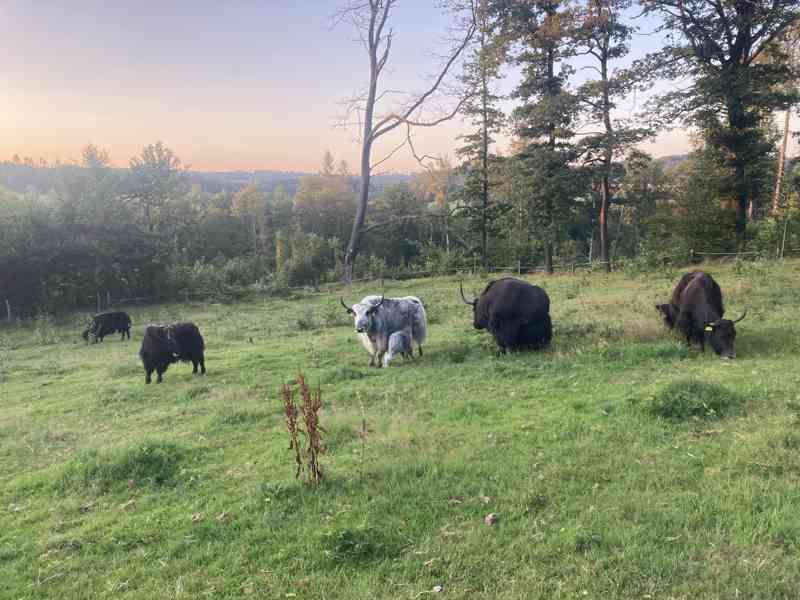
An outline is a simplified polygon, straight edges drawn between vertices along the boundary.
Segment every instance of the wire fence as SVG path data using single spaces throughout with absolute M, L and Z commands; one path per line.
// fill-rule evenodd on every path
M 547 272 L 546 266 L 539 264 L 525 264 L 519 261 L 514 265 L 494 265 L 484 266 L 476 262 L 471 266 L 460 266 L 443 269 L 408 271 L 400 271 L 392 273 L 370 273 L 366 276 L 352 280 L 351 284 L 379 281 L 384 288 L 384 281 L 402 281 L 430 277 L 462 274 L 474 276 L 485 273 L 508 273 L 520 275 Z M 177 298 L 167 295 L 126 297 L 114 298 L 109 290 L 87 297 L 83 308 L 93 307 L 98 313 L 120 307 L 153 304 L 178 300 L 210 302 L 232 300 L 219 292 L 193 292 L 186 290 Z M 724 261 L 741 257 L 754 257 L 763 256 L 763 252 L 757 251 L 729 252 L 690 250 L 689 255 L 681 254 L 659 256 L 659 260 L 665 263 L 678 259 L 687 259 L 691 265 L 708 260 Z M 551 268 L 554 273 L 569 274 L 599 270 L 605 270 L 605 266 L 613 261 L 585 260 L 554 263 Z M 298 286 L 291 286 L 282 288 L 289 292 L 319 293 L 327 289 L 342 287 L 343 281 L 330 281 Z M 12 323 L 14 319 L 25 315 L 23 310 L 15 311 L 8 298 L 3 300 L 4 316 L 1 322 Z M 251 288 L 238 289 L 238 296 L 275 295 L 271 293 Z M 784 255 L 800 255 L 800 248 L 781 248 Z

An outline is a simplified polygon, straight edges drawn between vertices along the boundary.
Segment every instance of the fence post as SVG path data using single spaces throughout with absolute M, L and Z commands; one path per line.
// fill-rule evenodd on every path
M 780 258 L 783 259 L 785 250 L 785 245 L 787 234 L 789 219 L 788 215 L 787 217 L 784 226 L 784 230 L 783 234 L 780 254 Z
M 106 295 L 106 309 L 110 309 L 111 307 L 111 302 L 110 291 L 107 290 Z
M 5 303 L 7 316 L 6 317 L 9 324 L 11 323 L 12 317 L 11 307 L 10 303 L 8 299 L 5 299 Z
M 518 260 L 518 275 L 521 275 L 521 260 L 522 259 Z
M 692 247 L 690 250 L 690 264 L 694 264 L 695 260 L 695 251 Z
M 98 290 L 96 294 L 97 306 L 97 313 L 100 313 L 102 309 L 101 308 L 101 296 L 99 291 Z

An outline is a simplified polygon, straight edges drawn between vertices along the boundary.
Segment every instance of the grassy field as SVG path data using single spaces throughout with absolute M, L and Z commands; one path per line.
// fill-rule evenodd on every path
M 390 284 L 388 295 L 418 295 L 427 306 L 431 326 L 423 359 L 372 370 L 335 292 L 231 305 L 191 304 L 133 308 L 134 340 L 85 346 L 79 336 L 85 314 L 54 322 L 46 319 L 0 330 L 0 598 L 429 598 L 797 598 L 800 593 L 800 263 L 709 266 L 724 290 L 730 315 L 751 303 L 751 315 L 738 326 L 737 361 L 724 361 L 688 348 L 663 329 L 653 304 L 666 300 L 681 271 L 633 276 L 596 274 L 533 279 L 551 294 L 555 342 L 547 352 L 496 357 L 489 335 L 471 329 L 471 310 L 461 303 L 455 277 Z M 316 490 L 296 481 L 278 390 L 301 371 L 322 388 L 325 483 Z M 196 321 L 206 338 L 208 375 L 192 378 L 190 365 L 171 366 L 162 385 L 146 385 L 137 352 L 144 324 L 182 319 Z M 377 289 L 363 284 L 345 294 L 350 303 Z M 465 287 L 477 293 L 486 279 L 468 278 Z M 488 512 L 500 515 L 494 526 L 483 523 Z

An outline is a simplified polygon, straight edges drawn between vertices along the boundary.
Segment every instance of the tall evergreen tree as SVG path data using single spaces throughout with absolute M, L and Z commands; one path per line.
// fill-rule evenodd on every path
M 602 132 L 588 135 L 580 143 L 585 151 L 584 162 L 591 167 L 597 180 L 600 192 L 599 217 L 600 260 L 608 272 L 611 268 L 609 256 L 608 213 L 613 194 L 611 179 L 614 162 L 621 158 L 649 133 L 647 129 L 633 126 L 614 118 L 613 112 L 618 101 L 627 96 L 642 83 L 629 72 L 613 69 L 613 63 L 627 55 L 630 49 L 629 44 L 634 29 L 622 21 L 622 13 L 631 6 L 630 0 L 588 0 L 580 12 L 575 34 L 579 52 L 589 56 L 594 60 L 593 71 L 598 74 L 580 86 L 578 94 L 591 122 L 601 124 Z
M 457 155 L 464 161 L 463 168 L 465 178 L 461 195 L 467 206 L 467 214 L 472 228 L 480 234 L 480 251 L 483 264 L 487 264 L 489 234 L 495 232 L 493 226 L 502 207 L 490 198 L 490 171 L 497 157 L 490 150 L 495 141 L 494 137 L 505 125 L 505 114 L 497 107 L 501 97 L 493 90 L 500 75 L 500 69 L 505 59 L 505 44 L 499 30 L 499 19 L 490 11 L 489 0 L 470 0 L 470 6 L 476 26 L 475 44 L 465 65 L 462 82 L 469 91 L 469 96 L 461 111 L 473 125 L 474 131 L 461 137 L 465 144 L 457 150 Z
M 577 96 L 569 89 L 568 82 L 574 70 L 566 61 L 574 55 L 574 44 L 571 36 L 575 12 L 565 0 L 496 0 L 494 7 L 498 14 L 503 15 L 506 32 L 519 48 L 514 60 L 522 67 L 521 81 L 513 95 L 523 103 L 512 112 L 513 130 L 523 144 L 522 157 L 529 183 L 531 212 L 537 231 L 543 242 L 546 273 L 553 273 L 553 247 L 563 234 L 565 224 L 575 193 L 576 180 L 570 166 L 578 156 L 574 141 L 574 123 L 579 107 Z

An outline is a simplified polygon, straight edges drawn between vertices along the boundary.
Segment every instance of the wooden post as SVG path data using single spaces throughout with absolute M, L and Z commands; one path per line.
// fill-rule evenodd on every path
M 111 304 L 110 291 L 107 290 L 106 295 L 106 309 L 110 309 L 111 308 Z
M 7 321 L 10 325 L 12 318 L 11 306 L 8 299 L 5 299 L 5 303 L 7 315 Z
M 788 224 L 789 220 L 788 215 L 785 221 L 781 247 L 780 254 L 780 258 L 783 259 L 784 257 L 786 237 L 787 237 Z
M 101 296 L 99 290 L 96 294 L 97 304 L 97 313 L 100 313 L 101 311 Z
M 522 259 L 518 260 L 518 275 L 521 275 L 521 260 Z

